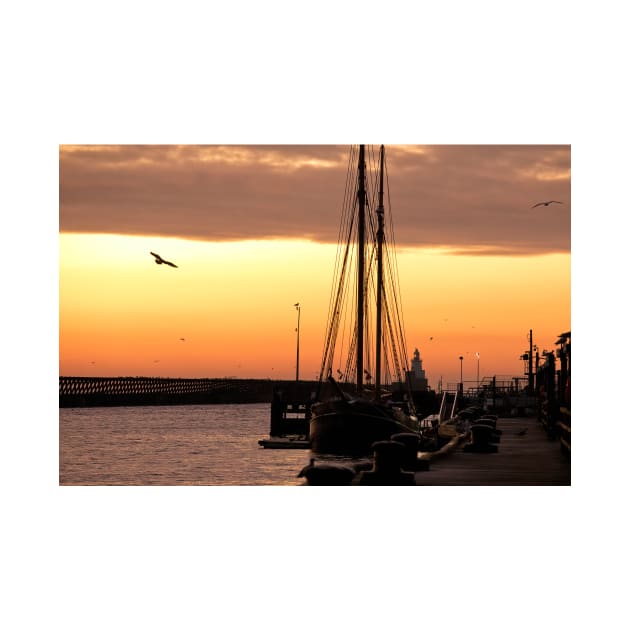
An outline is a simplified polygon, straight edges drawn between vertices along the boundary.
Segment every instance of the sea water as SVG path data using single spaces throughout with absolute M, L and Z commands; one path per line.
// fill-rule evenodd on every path
M 269 437 L 270 404 L 231 404 L 227 405 L 194 405 L 59 408 L 59 485 L 300 485 L 305 481 L 296 475 L 310 461 L 310 449 L 263 449 L 257 441 Z

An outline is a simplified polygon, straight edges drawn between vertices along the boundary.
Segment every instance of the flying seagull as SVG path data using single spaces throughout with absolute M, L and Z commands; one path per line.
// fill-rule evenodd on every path
M 158 264 L 164 264 L 177 268 L 177 265 L 169 261 L 162 259 L 161 256 L 153 252 L 150 252 L 152 256 L 156 257 L 155 258 L 155 263 Z
M 534 208 L 540 206 L 548 206 L 553 203 L 557 203 L 561 204 L 564 202 L 559 201 L 551 200 L 549 201 L 541 202 L 534 205 L 531 207 Z

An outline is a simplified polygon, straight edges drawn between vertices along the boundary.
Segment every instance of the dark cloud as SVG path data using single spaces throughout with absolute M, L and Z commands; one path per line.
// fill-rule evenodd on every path
M 336 242 L 348 160 L 348 147 L 327 145 L 315 146 L 191 146 L 60 146 L 60 230 L 68 232 L 96 232 L 171 236 L 209 240 L 297 237 L 326 242 Z M 393 146 L 387 148 L 387 166 L 397 243 L 404 246 L 448 247 L 456 252 L 480 254 L 527 254 L 570 250 L 570 146 L 524 145 L 438 145 L 434 146 Z M 561 200 L 564 204 L 532 209 L 532 204 L 549 199 Z

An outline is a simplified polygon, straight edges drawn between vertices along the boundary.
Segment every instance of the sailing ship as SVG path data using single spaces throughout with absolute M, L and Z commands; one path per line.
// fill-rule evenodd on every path
M 373 443 L 389 439 L 396 433 L 418 432 L 420 428 L 408 386 L 407 354 L 405 344 L 391 216 L 389 211 L 386 231 L 385 200 L 386 162 L 384 146 L 380 147 L 378 161 L 373 151 L 366 152 L 365 144 L 351 149 L 341 221 L 340 238 L 317 396 L 311 408 L 309 435 L 312 452 L 323 454 L 358 455 L 371 454 Z M 338 365 L 335 378 L 332 373 L 338 361 Z M 366 165 L 368 159 L 373 166 L 369 169 Z

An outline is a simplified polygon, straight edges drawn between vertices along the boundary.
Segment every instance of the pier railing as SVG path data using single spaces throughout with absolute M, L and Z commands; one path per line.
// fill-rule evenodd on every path
M 522 377 L 498 376 L 496 377 L 484 377 L 480 380 L 457 382 L 449 382 L 443 390 L 452 393 L 460 392 L 465 396 L 469 397 L 476 396 L 488 397 L 494 395 L 498 396 L 511 395 L 523 395 L 528 390 L 521 385 Z

